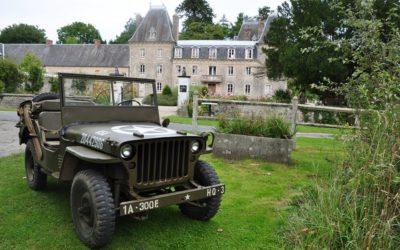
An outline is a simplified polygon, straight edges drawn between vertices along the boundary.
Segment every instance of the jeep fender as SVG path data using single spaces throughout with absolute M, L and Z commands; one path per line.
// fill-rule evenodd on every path
M 89 148 L 82 146 L 70 146 L 66 148 L 64 157 L 61 168 L 59 177 L 61 181 L 67 181 L 72 180 L 76 172 L 82 167 L 88 167 L 83 165 L 83 163 L 87 163 L 87 165 L 94 166 L 98 165 L 100 167 L 108 166 L 117 164 L 121 163 L 121 159 L 117 158 L 101 152 L 93 150 Z

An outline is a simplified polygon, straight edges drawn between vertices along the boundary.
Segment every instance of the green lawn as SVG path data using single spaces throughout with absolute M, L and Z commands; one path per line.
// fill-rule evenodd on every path
M 229 161 L 209 155 L 202 157 L 214 165 L 221 179 L 226 185 L 226 191 L 219 214 L 209 222 L 193 221 L 181 215 L 177 207 L 173 206 L 152 211 L 147 221 L 140 222 L 127 217 L 122 217 L 117 220 L 116 233 L 108 249 L 281 249 L 283 240 L 281 235 L 286 213 L 291 210 L 286 209 L 290 197 L 300 193 L 302 187 L 327 178 L 335 161 L 341 158 L 343 147 L 341 142 L 330 139 L 319 139 L 299 138 L 296 143 L 297 147 L 292 156 L 294 163 L 289 166 L 253 160 L 239 161 Z M 0 249 L 84 249 L 74 231 L 70 215 L 69 202 L 69 184 L 57 184 L 53 179 L 45 192 L 31 191 L 27 186 L 23 166 L 23 154 L 0 158 Z
M 342 130 L 344 129 L 319 127 L 311 126 L 298 125 L 296 128 L 297 132 L 312 133 L 321 133 L 336 134 L 334 135 L 340 134 L 344 131 Z M 169 116 L 170 121 L 173 123 L 192 124 L 192 118 L 183 117 L 175 116 Z M 199 125 L 214 126 L 215 128 L 218 124 L 218 121 L 214 120 L 199 119 L 198 122 Z
M 0 111 L 15 111 L 16 113 L 17 109 L 18 108 L 8 108 L 0 107 Z

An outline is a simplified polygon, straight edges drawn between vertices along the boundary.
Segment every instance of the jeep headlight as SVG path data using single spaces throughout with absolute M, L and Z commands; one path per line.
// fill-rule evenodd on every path
M 122 146 L 120 150 L 120 154 L 121 158 L 125 159 L 129 159 L 133 157 L 134 153 L 134 150 L 132 146 L 128 144 L 126 144 Z
M 201 148 L 201 144 L 200 141 L 196 140 L 194 140 L 193 142 L 192 140 L 191 147 L 191 152 L 193 153 L 197 153 L 199 152 Z

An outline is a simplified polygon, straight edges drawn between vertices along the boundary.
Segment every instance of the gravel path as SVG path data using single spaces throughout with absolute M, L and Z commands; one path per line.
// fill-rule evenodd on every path
M 18 128 L 15 127 L 16 122 L 14 121 L 0 121 L 0 157 L 6 156 L 15 153 L 23 152 L 24 148 L 25 150 L 25 145 L 19 145 Z

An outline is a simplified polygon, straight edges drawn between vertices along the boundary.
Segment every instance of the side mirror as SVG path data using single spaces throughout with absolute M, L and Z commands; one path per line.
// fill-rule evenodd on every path
M 170 123 L 170 119 L 167 118 L 162 121 L 162 126 L 166 128 L 168 127 Z

